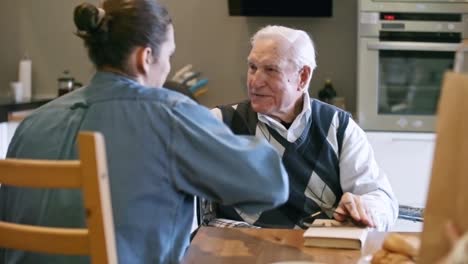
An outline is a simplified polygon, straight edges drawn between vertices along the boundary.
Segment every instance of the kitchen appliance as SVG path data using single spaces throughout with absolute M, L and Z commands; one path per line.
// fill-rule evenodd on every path
M 457 11 L 461 11 L 465 9 L 468 2 L 468 0 L 359 0 L 360 11 L 374 11 L 379 12 L 383 11 L 404 12 L 443 13 L 452 13 Z
M 468 0 L 359 0 L 358 27 L 358 76 L 357 80 L 358 98 L 358 122 L 365 130 L 382 131 L 406 131 L 429 132 L 434 131 L 435 117 L 442 79 L 445 72 L 453 68 L 455 52 L 461 41 L 468 38 Z
M 75 81 L 73 77 L 70 74 L 68 70 L 65 70 L 62 75 L 62 76 L 57 79 L 58 85 L 58 96 L 61 96 L 67 93 L 72 91 L 74 87 L 74 83 Z

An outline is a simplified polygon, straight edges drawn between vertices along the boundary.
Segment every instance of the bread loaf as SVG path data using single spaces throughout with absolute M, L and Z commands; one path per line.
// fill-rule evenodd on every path
M 374 256 L 373 254 L 372 259 L 371 264 L 380 264 L 384 260 L 388 253 L 388 251 L 381 249 L 374 253 Z
M 381 249 L 374 254 L 372 259 L 371 264 L 414 264 L 415 262 L 408 256 L 396 253 L 393 253 L 383 249 Z
M 415 259 L 418 255 L 420 246 L 420 238 L 412 236 L 407 236 L 399 234 L 394 233 L 387 236 L 383 244 L 383 249 L 387 250 L 387 251 L 404 255 L 408 256 Z
M 398 234 L 389 234 L 385 239 L 383 243 L 383 248 L 378 251 L 373 255 L 371 264 L 414 264 L 418 254 L 420 246 L 420 242 L 419 238 L 413 236 L 409 236 Z

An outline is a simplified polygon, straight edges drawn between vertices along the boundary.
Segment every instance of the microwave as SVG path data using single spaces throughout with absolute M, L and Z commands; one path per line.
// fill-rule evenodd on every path
M 371 0 L 374 2 L 386 2 L 393 3 L 400 2 L 405 3 L 403 2 L 418 3 L 438 3 L 436 2 L 445 3 L 468 3 L 468 0 Z
M 455 10 L 463 10 L 467 8 L 468 0 L 359 0 L 359 11 L 373 11 L 377 12 L 382 11 L 408 12 L 408 10 L 413 10 L 410 12 L 431 13 L 451 13 Z

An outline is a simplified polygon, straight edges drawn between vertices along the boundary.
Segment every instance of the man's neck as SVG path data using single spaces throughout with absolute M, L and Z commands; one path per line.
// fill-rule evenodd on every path
M 277 119 L 279 121 L 284 125 L 287 126 L 284 124 L 289 124 L 288 128 L 289 127 L 300 113 L 302 112 L 304 100 L 304 95 L 302 95 L 295 103 L 293 108 L 287 112 L 283 113 L 282 114 L 277 116 L 273 116 L 273 118 Z
M 293 122 L 287 123 L 283 121 L 281 121 L 281 124 L 287 129 L 289 129 L 292 123 Z

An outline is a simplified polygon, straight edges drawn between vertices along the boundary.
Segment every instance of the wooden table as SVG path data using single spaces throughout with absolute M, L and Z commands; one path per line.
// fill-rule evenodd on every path
M 182 263 L 202 263 L 206 264 L 211 263 L 269 263 L 281 261 L 314 261 L 322 263 L 331 263 L 335 264 L 346 263 L 356 263 L 361 256 L 371 254 L 380 248 L 386 233 L 382 232 L 370 232 L 363 250 L 328 249 L 307 247 L 303 247 L 303 230 L 279 229 L 216 228 L 212 227 L 202 227 L 198 232 L 195 238 L 189 248 L 187 254 Z

